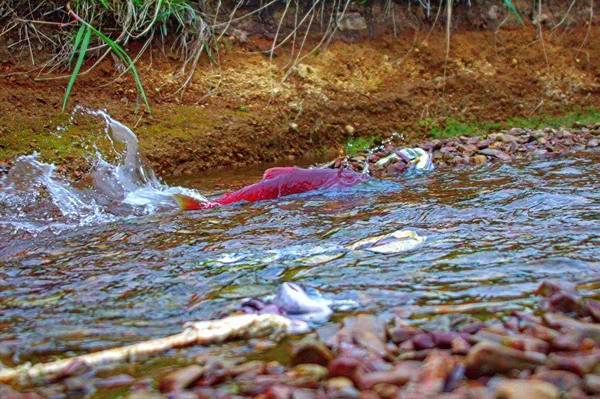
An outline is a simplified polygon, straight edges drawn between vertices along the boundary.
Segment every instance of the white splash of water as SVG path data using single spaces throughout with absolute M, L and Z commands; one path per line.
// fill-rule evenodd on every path
M 56 175 L 56 165 L 41 162 L 38 154 L 22 156 L 17 159 L 8 174 L 0 179 L 0 225 L 17 231 L 24 230 L 35 234 L 47 230 L 59 232 L 67 228 L 108 222 L 127 217 L 151 214 L 160 210 L 178 209 L 172 194 L 184 194 L 202 201 L 208 200 L 194 190 L 178 187 L 171 187 L 159 181 L 140 151 L 138 140 L 134 133 L 123 124 L 111 118 L 105 111 L 84 109 L 78 106 L 70 117 L 73 123 L 76 114 L 80 112 L 104 119 L 105 125 L 104 132 L 112 144 L 118 161 L 113 164 L 105 160 L 98 151 L 93 166 L 84 179 L 76 183 L 65 180 Z M 124 153 L 119 153 L 115 148 L 115 142 L 125 145 Z

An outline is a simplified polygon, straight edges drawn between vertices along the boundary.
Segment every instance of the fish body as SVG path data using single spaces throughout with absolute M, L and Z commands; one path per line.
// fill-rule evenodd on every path
M 181 195 L 174 195 L 182 210 L 197 210 L 244 201 L 252 202 L 273 199 L 320 189 L 341 188 L 351 187 L 360 183 L 365 182 L 369 179 L 368 175 L 347 170 L 325 169 L 308 169 L 293 167 L 280 167 L 268 169 L 265 173 L 262 180 L 231 193 L 226 193 L 213 202 L 201 202 L 189 197 Z

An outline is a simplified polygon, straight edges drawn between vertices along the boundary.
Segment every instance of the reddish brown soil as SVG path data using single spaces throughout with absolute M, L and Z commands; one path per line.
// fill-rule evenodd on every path
M 276 54 L 271 67 L 268 55 L 251 53 L 269 48 L 270 41 L 255 38 L 244 44 L 221 50 L 219 68 L 203 58 L 183 98 L 172 94 L 183 84 L 183 79 L 173 79 L 173 74 L 181 68 L 179 60 L 163 55 L 155 48 L 141 59 L 138 68 L 152 108 L 152 116 L 143 110 L 134 117 L 136 97 L 133 79 L 128 75 L 120 78 L 110 57 L 89 73 L 77 79 L 68 108 L 78 104 L 94 109 L 105 108 L 114 117 L 135 128 L 145 152 L 161 175 L 184 174 L 213 167 L 278 160 L 321 151 L 337 152 L 351 136 L 387 136 L 394 131 L 402 132 L 413 140 L 422 139 L 432 124 L 443 126 L 448 119 L 503 122 L 511 118 L 561 114 L 590 107 L 600 107 L 600 29 L 593 27 L 584 43 L 588 28 L 583 26 L 572 32 L 544 31 L 543 41 L 538 39 L 534 27 L 512 30 L 459 32 L 452 35 L 450 52 L 446 65 L 445 38 L 444 33 L 415 32 L 354 43 L 332 42 L 326 50 L 311 54 L 293 69 L 285 81 L 290 47 Z M 60 112 L 67 79 L 47 80 L 50 76 L 29 72 L 4 52 L 0 72 L 0 162 L 8 162 L 16 156 L 36 150 L 51 161 L 71 166 L 74 162 L 69 143 L 53 141 L 51 131 L 69 118 Z M 73 127 L 71 134 L 73 141 L 86 133 Z

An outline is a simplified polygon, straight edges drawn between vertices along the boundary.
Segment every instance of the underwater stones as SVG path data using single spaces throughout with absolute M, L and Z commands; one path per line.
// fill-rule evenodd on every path
M 553 385 L 547 382 L 539 380 L 503 380 L 496 385 L 496 399 L 560 399 L 559 390 Z
M 202 377 L 206 370 L 202 367 L 198 365 L 191 365 L 169 373 L 159 382 L 159 389 L 163 392 L 168 392 L 182 390 L 188 387 L 197 380 Z
M 301 364 L 310 363 L 327 366 L 333 358 L 333 355 L 326 345 L 313 339 L 308 339 L 302 341 L 294 347 L 292 354 L 291 363 L 293 366 Z
M 480 154 L 494 158 L 496 158 L 503 161 L 507 161 L 511 159 L 510 155 L 503 151 L 496 149 L 489 148 L 485 148 L 485 149 L 480 150 Z
M 575 374 L 567 371 L 550 370 L 548 371 L 543 371 L 536 373 L 529 377 L 531 379 L 536 379 L 545 381 L 550 383 L 556 386 L 560 391 L 564 391 L 566 392 L 581 386 L 582 382 L 581 378 Z
M 544 364 L 546 360 L 546 356 L 542 353 L 530 352 L 525 352 L 498 344 L 491 342 L 480 342 L 473 347 L 466 358 L 467 374 L 474 376 L 483 375 L 491 375 L 499 373 L 504 373 L 513 370 L 528 370 Z
M 485 164 L 488 160 L 487 156 L 486 156 L 482 154 L 478 154 L 471 157 L 471 162 L 476 165 Z

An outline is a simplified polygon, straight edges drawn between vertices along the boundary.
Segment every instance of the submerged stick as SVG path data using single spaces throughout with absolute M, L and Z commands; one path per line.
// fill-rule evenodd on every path
M 0 369 L 0 382 L 8 383 L 18 379 L 32 379 L 61 373 L 77 362 L 92 367 L 125 361 L 139 355 L 159 353 L 171 349 L 196 344 L 207 345 L 219 343 L 229 340 L 255 338 L 262 337 L 273 334 L 286 334 L 294 332 L 293 321 L 283 316 L 270 314 L 257 315 L 253 314 L 230 316 L 224 319 L 199 322 L 186 323 L 181 333 L 128 346 L 115 348 L 47 363 L 40 363 L 33 365 L 28 364 L 13 368 Z

